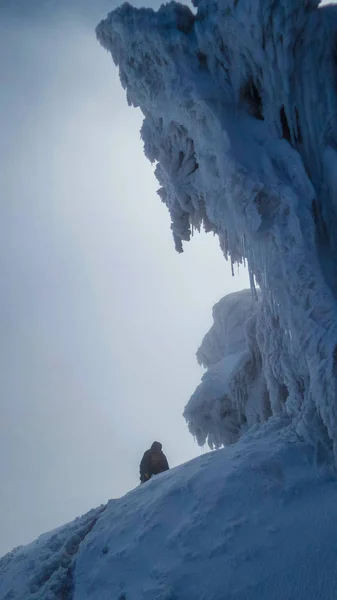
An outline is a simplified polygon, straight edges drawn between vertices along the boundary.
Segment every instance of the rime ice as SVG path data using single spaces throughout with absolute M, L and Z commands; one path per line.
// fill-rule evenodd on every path
M 263 410 L 265 417 L 283 412 L 291 418 L 298 433 L 314 442 L 318 439 L 329 447 L 335 446 L 337 439 L 336 383 L 337 313 L 336 233 L 337 163 L 336 42 L 337 6 L 319 6 L 318 0 L 241 0 L 213 1 L 195 1 L 196 13 L 173 1 L 155 12 L 150 9 L 137 10 L 126 4 L 109 15 L 97 28 L 98 40 L 113 56 L 130 104 L 141 107 L 144 117 L 141 133 L 147 158 L 156 165 L 156 175 L 160 184 L 159 195 L 170 211 L 172 232 L 177 250 L 181 252 L 193 229 L 202 227 L 217 234 L 225 257 L 235 263 L 248 262 L 253 288 L 256 283 L 261 291 L 256 317 L 255 332 L 266 388 Z M 204 429 L 200 434 L 203 439 L 209 435 Z
M 200 384 L 192 396 L 185 409 L 184 414 L 191 432 L 201 446 L 207 441 L 211 448 L 236 442 L 242 434 L 252 426 L 266 420 L 271 415 L 269 397 L 262 367 L 261 356 L 256 338 L 256 318 L 259 306 L 258 302 L 253 300 L 251 290 L 244 290 L 225 297 L 213 307 L 214 324 L 205 337 L 197 353 L 198 362 L 208 369 Z

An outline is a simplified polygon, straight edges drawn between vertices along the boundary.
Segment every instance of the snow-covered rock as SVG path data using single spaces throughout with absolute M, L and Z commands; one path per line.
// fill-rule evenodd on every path
M 337 6 L 319 6 L 319 0 L 195 0 L 196 12 L 172 1 L 155 12 L 150 9 L 134 9 L 128 3 L 111 13 L 97 28 L 98 40 L 113 56 L 130 104 L 140 107 L 145 117 L 141 132 L 146 155 L 156 166 L 156 175 L 160 184 L 159 195 L 169 208 L 176 247 L 179 252 L 194 229 L 202 226 L 218 235 L 223 253 L 234 263 L 248 262 L 252 286 L 257 282 L 262 292 L 256 317 L 256 333 L 270 404 L 265 416 L 283 413 L 291 417 L 298 433 L 315 444 L 318 440 L 331 449 L 337 442 L 336 378 L 337 370 L 337 276 L 336 263 L 337 239 L 336 177 L 337 159 L 336 42 Z
M 184 410 L 184 414 L 190 430 L 201 446 L 207 441 L 211 448 L 236 442 L 242 434 L 255 424 L 263 422 L 271 416 L 271 405 L 262 367 L 261 355 L 256 334 L 256 318 L 259 305 L 249 289 L 224 296 L 213 308 L 213 326 L 206 335 L 197 353 L 198 362 L 208 369 Z

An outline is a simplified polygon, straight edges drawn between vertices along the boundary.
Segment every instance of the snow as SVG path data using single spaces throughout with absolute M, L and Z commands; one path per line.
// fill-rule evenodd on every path
M 117 62 L 129 102 L 141 109 L 145 117 L 141 132 L 147 157 L 155 164 L 160 196 L 170 210 L 175 246 L 180 253 L 194 231 L 202 226 L 218 235 L 223 254 L 234 263 L 248 262 L 252 289 L 225 297 L 213 308 L 213 326 L 204 339 L 196 356 L 207 371 L 184 411 L 190 429 L 201 445 L 207 441 L 212 448 L 230 444 L 155 477 L 124 496 L 8 555 L 0 561 L 0 600 L 268 600 L 335 600 L 337 585 L 336 557 L 337 481 L 331 448 L 336 456 L 337 433 L 336 392 L 337 321 L 336 224 L 337 163 L 335 30 L 337 22 L 336 5 L 319 5 L 318 0 L 195 0 L 196 12 L 170 1 L 157 12 L 123 5 L 98 26 L 97 37 Z
M 315 445 L 320 443 L 336 452 L 337 433 L 336 386 L 337 311 L 336 232 L 336 166 L 337 162 L 335 33 L 337 21 L 337 6 L 319 6 L 319 0 L 221 0 L 196 0 L 196 12 L 172 1 L 155 12 L 150 9 L 135 9 L 127 3 L 111 13 L 97 28 L 98 39 L 119 67 L 120 78 L 130 104 L 141 107 L 144 117 L 141 133 L 146 155 L 156 166 L 156 175 L 160 184 L 159 195 L 170 211 L 176 249 L 181 252 L 195 229 L 202 227 L 218 235 L 223 254 L 234 264 L 248 261 L 253 292 L 257 283 L 261 291 L 255 322 L 255 332 L 269 403 L 264 409 L 265 418 L 282 413 L 290 417 L 298 435 Z M 217 434 L 208 440 L 217 446 L 224 436 Z
M 280 435 L 277 423 L 266 436 L 256 433 L 232 447 L 194 460 L 128 495 L 119 503 L 124 518 L 117 518 L 115 505 L 108 506 L 92 535 L 86 539 L 77 559 L 75 573 L 80 583 L 75 590 L 74 600 L 95 600 L 109 596 L 148 600 L 158 598 L 186 600 L 192 598 L 212 600 L 225 598 L 259 600 L 333 598 L 336 579 L 333 531 L 337 517 L 335 507 L 337 485 L 327 474 L 315 477 L 309 464 L 313 457 L 310 449 L 298 446 L 289 431 Z M 102 556 L 102 547 L 107 548 L 107 553 Z
M 271 415 L 270 401 L 262 367 L 261 355 L 255 333 L 256 327 L 256 317 L 259 306 L 257 299 L 253 298 L 250 290 L 244 290 L 226 296 L 213 307 L 213 326 L 205 337 L 197 353 L 198 362 L 207 368 L 202 380 L 185 408 L 184 415 L 188 423 L 190 431 L 201 446 L 207 442 L 211 448 L 236 442 L 243 433 L 256 424 L 265 421 Z
M 0 600 L 12 600 L 29 598 L 33 600 L 55 600 L 61 598 L 65 600 L 69 599 L 72 586 L 72 573 L 74 565 L 74 558 L 82 541 L 94 526 L 100 514 L 105 507 L 101 506 L 97 509 L 93 510 L 69 524 L 42 535 L 34 542 L 24 547 L 17 547 L 0 559 Z
M 317 461 L 312 447 L 300 440 L 287 420 L 272 418 L 262 426 L 253 428 L 235 444 L 216 452 L 211 452 L 156 477 L 118 500 L 111 501 L 102 509 L 38 540 L 1 560 L 0 581 L 0 600 L 100 600 L 109 598 L 119 600 L 224 600 L 294 600 L 334 600 L 337 583 L 335 530 L 337 526 L 337 482 L 332 472 Z M 77 541 L 70 553 L 67 544 L 75 536 Z

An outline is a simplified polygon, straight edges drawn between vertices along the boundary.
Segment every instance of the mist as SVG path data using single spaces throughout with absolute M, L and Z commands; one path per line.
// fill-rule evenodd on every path
M 0 263 L 2 271 L 0 361 L 1 366 L 0 499 L 0 555 L 48 530 L 138 485 L 138 467 L 142 454 L 155 438 L 161 441 L 171 467 L 200 454 L 181 414 L 202 373 L 194 354 L 212 321 L 212 305 L 225 294 L 249 286 L 246 272 L 233 278 L 214 237 L 197 234 L 181 256 L 175 253 L 171 236 L 169 215 L 156 194 L 157 186 L 152 167 L 145 158 L 139 136 L 141 112 L 128 107 L 112 61 L 95 40 L 96 12 L 78 14 L 74 5 L 70 11 L 53 12 L 45 7 L 42 15 L 3 14 L 0 22 L 1 38 L 0 66 L 3 89 L 0 105 L 1 132 L 0 143 L 1 194 L 0 215 Z

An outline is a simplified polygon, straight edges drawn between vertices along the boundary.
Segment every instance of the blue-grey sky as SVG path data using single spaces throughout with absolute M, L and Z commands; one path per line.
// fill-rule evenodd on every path
M 141 113 L 128 107 L 112 60 L 96 42 L 94 31 L 98 11 L 81 11 L 69 1 L 72 9 L 57 13 L 47 6 L 42 13 L 0 15 L 0 72 L 2 87 L 0 102 L 0 260 L 1 276 L 0 315 L 0 389 L 1 395 L 0 454 L 0 554 L 114 497 L 119 496 L 138 484 L 138 466 L 141 455 L 155 438 L 161 441 L 172 467 L 200 453 L 181 415 L 185 404 L 203 374 L 196 362 L 195 351 L 211 323 L 211 307 L 222 295 L 248 285 L 247 275 L 233 278 L 213 236 L 196 235 L 182 256 L 175 253 L 170 231 L 168 213 L 156 194 L 157 184 L 151 167 L 143 155 L 139 133 Z

